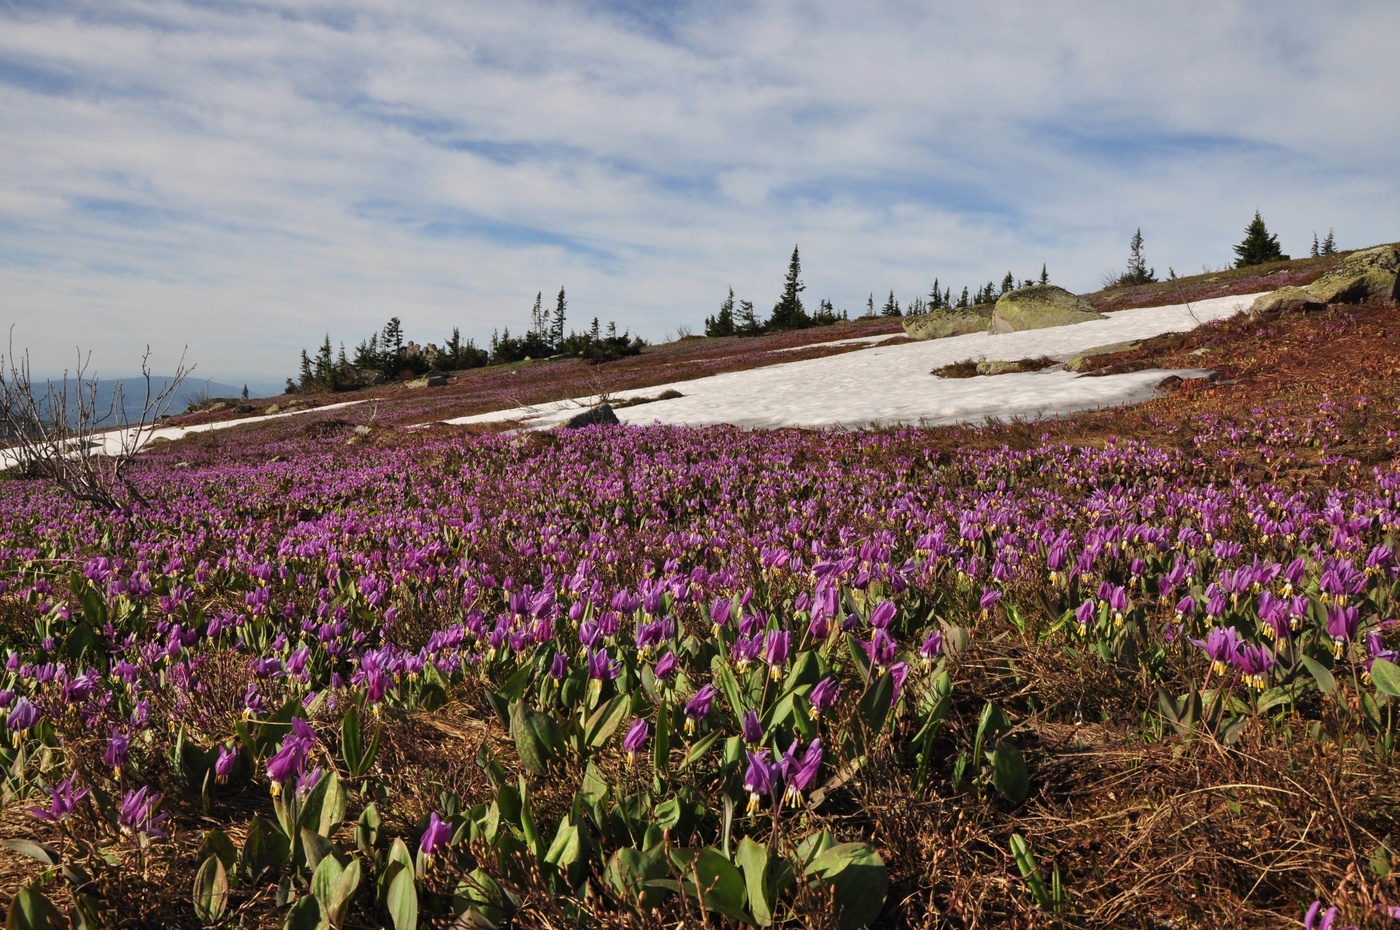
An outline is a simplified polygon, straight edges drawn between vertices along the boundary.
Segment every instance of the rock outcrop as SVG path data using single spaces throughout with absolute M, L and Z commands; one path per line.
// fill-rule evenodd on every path
M 960 309 L 941 309 L 904 317 L 902 322 L 907 335 L 913 340 L 927 340 L 987 331 L 991 320 L 992 309 L 988 304 Z
M 1298 312 L 1309 312 L 1325 308 L 1326 302 L 1305 287 L 1288 286 L 1258 297 L 1253 303 L 1250 313 L 1252 318 Z
M 1337 266 L 1307 286 L 1306 290 L 1325 304 L 1338 303 L 1355 303 L 1376 299 L 1400 300 L 1400 250 L 1393 246 L 1383 246 L 1352 253 L 1344 258 Z
M 605 403 L 580 413 L 561 424 L 560 429 L 575 429 L 589 426 L 602 425 L 619 425 L 620 421 L 616 415 L 611 405 Z
M 1052 285 L 1037 285 L 1007 292 L 999 298 L 992 313 L 990 332 L 996 334 L 1077 324 L 1107 318 L 1098 312 L 1086 301 L 1062 288 Z

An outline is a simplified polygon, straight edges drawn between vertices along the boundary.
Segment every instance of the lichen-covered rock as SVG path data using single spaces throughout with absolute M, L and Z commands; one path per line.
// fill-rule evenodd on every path
M 1250 313 L 1251 317 L 1256 318 L 1294 312 L 1308 312 L 1324 309 L 1327 303 L 1304 287 L 1288 286 L 1258 297 L 1253 303 Z
M 1306 287 L 1309 292 L 1324 303 L 1356 303 L 1376 299 L 1400 299 L 1400 250 L 1393 246 L 1382 246 L 1353 253 L 1347 256 L 1333 269 Z
M 1105 319 L 1104 315 L 1099 313 L 1086 301 L 1062 288 L 1052 285 L 1037 285 L 1007 292 L 998 300 L 992 314 L 990 331 L 997 334 L 1068 325 Z
M 573 429 L 597 425 L 619 425 L 620 421 L 616 415 L 611 405 L 605 403 L 578 414 L 561 424 L 562 429 Z
M 927 340 L 987 331 L 990 323 L 992 310 L 988 304 L 959 309 L 937 310 L 902 318 L 903 326 L 908 337 L 915 340 Z

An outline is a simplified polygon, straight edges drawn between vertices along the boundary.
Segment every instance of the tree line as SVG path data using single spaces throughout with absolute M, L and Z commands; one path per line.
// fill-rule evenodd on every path
M 420 376 L 432 371 L 448 372 L 557 356 L 575 357 L 594 364 L 639 353 L 647 343 L 625 331 L 619 333 L 613 321 L 603 327 L 595 316 L 587 330 L 566 332 L 567 296 L 562 286 L 552 311 L 544 306 L 541 292 L 537 293 L 531 312 L 530 330 L 519 336 L 512 336 L 508 327 L 493 332 L 488 347 L 478 347 L 472 339 L 463 340 L 456 326 L 440 347 L 432 342 L 422 346 L 405 340 L 401 318 L 392 316 L 382 330 L 359 342 L 351 356 L 342 341 L 337 352 L 328 332 L 315 354 L 302 350 L 297 378 L 287 378 L 286 392 L 348 390 L 380 382 Z

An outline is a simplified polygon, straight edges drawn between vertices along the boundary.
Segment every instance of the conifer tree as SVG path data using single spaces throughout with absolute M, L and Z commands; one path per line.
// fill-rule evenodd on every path
M 1245 238 L 1232 249 L 1238 256 L 1234 266 L 1240 268 L 1273 261 L 1286 260 L 1290 257 L 1281 252 L 1276 235 L 1270 234 L 1257 209 L 1254 218 L 1247 226 Z
M 802 328 L 810 323 L 800 298 L 800 292 L 806 289 L 800 278 L 800 260 L 798 248 L 795 244 L 788 268 L 783 295 L 775 305 L 768 325 L 770 329 L 778 330 Z
M 1008 270 L 1001 283 L 1000 294 L 1004 295 L 1012 290 L 1016 289 L 1016 284 L 1012 272 Z
M 566 306 L 567 306 L 565 290 L 562 286 L 558 294 L 549 335 L 549 340 L 552 350 L 557 352 L 564 342 Z
M 970 306 L 969 290 L 967 286 L 964 286 L 957 305 L 960 308 L 965 308 Z
M 867 310 L 866 317 L 874 317 L 875 315 L 873 300 L 873 292 L 871 292 L 868 297 L 867 302 Z
M 752 301 L 741 300 L 735 330 L 736 335 L 747 336 L 754 336 L 760 334 L 763 330 L 762 324 L 757 320 Z
M 716 316 L 706 318 L 705 325 L 705 335 L 712 337 L 722 337 L 735 335 L 734 306 L 734 293 L 732 285 Z
M 1310 257 L 1318 257 L 1320 253 L 1319 250 L 1319 241 L 1315 230 L 1312 235 L 1312 242 L 1310 250 Z
M 1116 282 L 1121 285 L 1140 285 L 1156 281 L 1155 269 L 1150 269 L 1146 264 L 1143 249 L 1144 238 L 1139 227 L 1130 241 L 1130 257 L 1127 270 Z
M 1039 284 L 1043 286 L 1049 284 L 1049 279 L 1047 265 L 1043 263 L 1041 273 L 1040 272 Z
M 928 308 L 932 310 L 940 309 L 943 305 L 943 300 L 939 280 L 936 276 L 929 294 Z
M 881 315 L 885 317 L 897 317 L 901 316 L 901 309 L 891 289 L 887 300 L 882 308 Z
M 1330 255 L 1335 254 L 1336 250 L 1333 231 L 1329 228 L 1328 234 L 1323 241 L 1320 253 L 1322 255 Z

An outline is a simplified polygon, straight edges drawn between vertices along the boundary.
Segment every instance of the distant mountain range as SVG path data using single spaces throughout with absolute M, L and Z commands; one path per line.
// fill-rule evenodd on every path
M 133 424 L 140 419 L 146 399 L 146 382 L 143 377 L 132 377 L 98 381 L 97 385 L 95 409 L 103 419 L 99 426 L 113 426 L 122 420 Z M 175 390 L 174 396 L 164 412 L 170 414 L 183 413 L 192 405 L 214 398 L 238 398 L 242 395 L 243 385 L 235 386 L 207 379 L 190 378 L 182 382 Z M 171 376 L 154 376 L 150 377 L 150 392 L 152 400 L 171 383 Z M 73 421 L 76 415 L 76 385 L 70 381 L 68 389 L 69 420 Z M 50 381 L 55 391 L 61 390 L 61 382 Z M 254 397 L 258 394 L 250 384 Z M 113 403 L 119 396 L 120 405 Z

